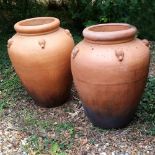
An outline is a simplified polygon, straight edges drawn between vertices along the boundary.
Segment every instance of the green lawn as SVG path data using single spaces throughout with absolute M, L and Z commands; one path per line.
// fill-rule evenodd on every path
M 25 132 L 29 135 L 27 139 L 26 144 L 23 144 L 23 149 L 25 152 L 29 152 L 33 150 L 35 154 L 39 154 L 45 152 L 47 152 L 53 155 L 64 155 L 77 144 L 75 144 L 75 134 L 79 137 L 84 137 L 84 133 L 76 130 L 78 124 L 75 123 L 74 120 L 68 120 L 66 113 L 72 114 L 72 109 L 66 105 L 59 109 L 55 109 L 49 110 L 45 109 L 41 109 L 41 111 L 39 107 L 33 105 L 33 101 L 32 100 L 22 86 L 16 74 L 11 66 L 11 64 L 7 54 L 7 48 L 6 50 L 7 41 L 10 35 L 1 35 L 0 38 L 0 121 L 4 120 L 8 120 L 9 116 L 11 116 L 11 121 L 17 129 L 17 130 Z M 151 75 L 153 76 L 149 76 L 146 89 L 136 114 L 135 119 L 131 124 L 138 125 L 137 130 L 139 130 L 145 135 L 155 135 L 155 75 Z M 96 134 L 100 134 L 106 131 L 91 127 L 88 130 L 92 132 L 96 131 Z M 64 114 L 65 122 L 58 119 L 51 114 L 56 112 L 59 118 L 62 113 L 62 118 Z M 46 135 L 51 129 L 52 127 L 52 134 L 57 135 L 52 138 Z M 89 144 L 94 145 L 97 139 L 89 138 Z M 155 56 L 154 48 L 152 48 L 152 60 Z M 11 111 L 11 113 L 6 115 L 7 111 Z M 79 120 L 83 120 L 83 115 Z M 75 38 L 81 38 L 75 35 Z M 144 125 L 147 126 L 144 131 Z M 75 102 L 73 106 L 76 106 L 76 102 Z M 143 124 L 142 127 L 139 125 Z M 43 117 L 46 116 L 46 118 Z

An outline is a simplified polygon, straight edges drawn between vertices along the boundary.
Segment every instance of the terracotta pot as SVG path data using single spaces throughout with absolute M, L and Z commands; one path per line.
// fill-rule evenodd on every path
M 10 39 L 8 41 L 8 50 L 9 56 L 14 67 L 16 72 L 20 78 L 23 84 L 29 93 L 33 98 L 39 106 L 48 107 L 52 107 L 57 106 L 62 104 L 66 101 L 69 96 L 70 88 L 71 88 L 72 80 L 70 65 L 70 55 L 74 45 L 74 42 L 70 33 L 69 30 L 65 30 L 59 27 L 60 23 L 59 19 L 51 17 L 37 17 L 39 18 L 34 18 L 21 21 L 15 24 L 15 29 L 17 33 Z
M 95 125 L 102 128 L 118 128 L 123 127 L 128 124 L 132 117 L 136 109 L 141 97 L 145 87 L 146 81 L 148 74 L 150 55 L 149 53 L 148 42 L 147 40 L 140 40 L 136 38 L 137 29 L 133 26 L 126 24 L 117 23 L 115 24 L 107 24 L 95 25 L 87 28 L 83 30 L 84 40 L 79 43 L 74 49 L 72 53 L 71 64 L 72 71 L 74 82 L 80 97 L 83 103 L 84 108 L 86 114 L 92 122 Z

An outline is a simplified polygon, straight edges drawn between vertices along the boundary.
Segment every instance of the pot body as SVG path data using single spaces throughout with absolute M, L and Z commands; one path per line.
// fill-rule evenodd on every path
M 83 103 L 83 105 L 86 114 L 91 121 L 94 125 L 103 128 L 119 128 L 123 127 L 130 122 L 140 100 L 145 87 L 146 81 L 148 74 L 150 55 L 149 54 L 149 49 L 144 42 L 138 39 L 134 38 L 133 40 L 120 43 L 110 44 L 95 43 L 95 41 L 92 42 L 85 39 L 78 44 L 74 49 L 72 54 L 71 63 L 72 72 L 75 86 Z
M 57 106 L 62 104 L 66 101 L 69 96 L 70 88 L 71 88 L 72 80 L 70 65 L 70 54 L 73 48 L 74 44 L 73 40 L 70 34 L 68 34 L 68 29 L 67 31 L 59 27 L 57 29 L 51 32 L 40 34 L 35 34 L 31 35 L 23 34 L 17 32 L 8 42 L 8 53 L 14 68 L 22 83 L 26 89 L 38 105 L 45 107 L 52 107 Z

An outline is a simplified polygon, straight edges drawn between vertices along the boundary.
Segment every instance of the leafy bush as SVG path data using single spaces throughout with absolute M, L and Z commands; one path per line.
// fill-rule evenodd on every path
M 7 31 L 13 30 L 13 25 L 18 21 L 26 18 L 40 16 L 45 14 L 45 10 L 44 6 L 38 3 L 37 0 L 0 0 L 0 31 L 4 31 L 9 32 Z
M 70 0 L 68 7 L 68 11 L 71 17 L 74 22 L 74 26 L 75 26 L 81 30 L 85 27 L 83 26 L 88 26 L 97 23 L 118 22 L 124 22 L 129 23 L 134 25 L 139 29 L 141 37 L 145 37 L 149 39 L 155 39 L 155 10 L 155 1 L 149 0 L 130 0 L 126 1 L 122 0 L 93 0 L 95 1 L 89 0 Z
M 155 1 L 149 0 L 129 0 L 131 1 L 129 6 L 129 12 L 127 17 L 126 15 L 127 22 L 132 23 L 130 24 L 136 25 L 140 32 L 140 36 L 143 37 L 145 37 L 152 40 L 155 40 L 155 17 Z
M 64 1 L 62 0 L 60 4 L 54 3 L 53 4 L 54 0 L 49 0 L 46 6 L 45 3 L 38 3 L 45 0 L 0 0 L 0 31 L 4 31 L 9 32 L 7 31 L 13 30 L 13 25 L 18 21 L 23 19 L 28 18 L 39 16 L 54 16 L 60 19 L 64 27 L 67 27 L 72 30 L 73 33 L 81 33 L 84 27 L 94 24 L 100 23 L 115 22 L 124 22 L 129 23 L 135 25 L 138 29 L 140 33 L 140 37 L 145 38 L 152 40 L 155 40 L 155 1 L 151 0 L 127 0 L 129 1 L 121 0 L 68 0 Z

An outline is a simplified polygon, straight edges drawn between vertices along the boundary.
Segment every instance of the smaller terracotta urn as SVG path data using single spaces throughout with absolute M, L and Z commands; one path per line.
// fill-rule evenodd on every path
M 75 86 L 82 101 L 85 112 L 88 117 L 94 125 L 103 128 L 119 128 L 123 127 L 129 123 L 132 119 L 145 87 L 146 82 L 148 74 L 150 58 L 149 47 L 149 42 L 146 40 L 141 40 L 136 38 L 137 34 L 137 28 L 129 24 L 117 23 L 94 25 L 86 28 L 83 32 L 84 39 L 75 47 L 72 53 L 71 61 L 71 65 L 74 82 Z
M 61 28 L 59 19 L 52 17 L 37 17 L 39 18 L 34 18 L 21 21 L 15 24 L 15 29 L 17 33 L 10 39 L 8 41 L 8 53 L 11 60 L 13 66 L 17 74 L 21 80 L 26 89 L 38 105 L 45 107 L 52 107 L 60 105 L 64 103 L 68 98 L 70 93 L 70 89 L 72 84 L 72 79 L 70 63 L 70 55 L 72 50 L 74 46 L 74 42 L 72 36 L 69 31 L 69 30 Z

